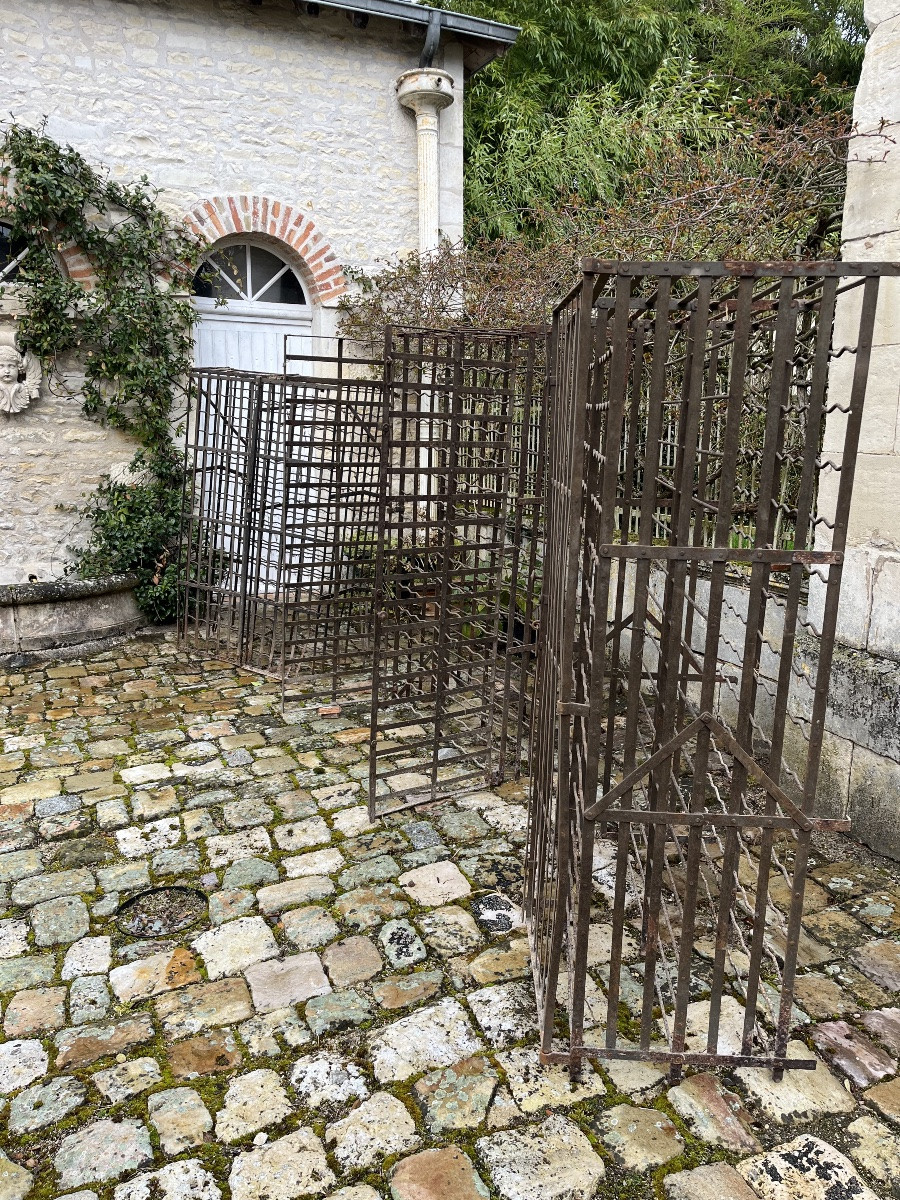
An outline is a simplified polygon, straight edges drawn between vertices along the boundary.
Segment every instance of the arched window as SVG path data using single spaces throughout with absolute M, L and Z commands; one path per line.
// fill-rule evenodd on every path
M 19 266 L 27 253 L 27 246 L 19 239 L 15 239 L 12 234 L 12 229 L 8 224 L 0 223 L 0 285 L 14 282 L 18 274 Z
M 195 275 L 193 288 L 195 296 L 216 301 L 288 305 L 304 305 L 308 303 L 298 276 L 290 265 L 270 250 L 249 242 L 242 242 L 216 250 L 206 258 Z

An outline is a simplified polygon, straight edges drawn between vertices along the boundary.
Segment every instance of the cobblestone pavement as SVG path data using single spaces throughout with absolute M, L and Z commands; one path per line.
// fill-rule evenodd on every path
M 0 676 L 0 878 L 5 909 L 0 925 L 2 1143 L 0 1200 L 68 1196 L 73 1200 L 289 1200 L 309 1196 L 349 1200 L 574 1200 L 596 1196 L 682 1200 L 863 1200 L 900 1196 L 900 884 L 895 875 L 855 861 L 831 864 L 819 857 L 812 872 L 795 1035 L 821 1057 L 816 1072 L 792 1072 L 778 1085 L 763 1071 L 691 1075 L 676 1089 L 648 1064 L 588 1068 L 574 1090 L 561 1068 L 539 1068 L 526 943 L 509 898 L 518 896 L 526 818 L 519 784 L 369 826 L 364 802 L 367 733 L 361 709 L 336 712 L 314 694 L 281 712 L 278 686 L 227 666 L 191 657 L 162 635 L 73 661 Z M 603 990 L 603 936 L 592 950 L 592 996 Z M 153 885 L 182 885 L 166 895 L 140 896 Z

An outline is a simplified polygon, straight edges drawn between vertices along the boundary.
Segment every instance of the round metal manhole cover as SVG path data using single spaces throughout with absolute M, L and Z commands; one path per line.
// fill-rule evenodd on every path
M 118 911 L 118 925 L 122 931 L 134 937 L 151 938 L 175 933 L 196 924 L 206 915 L 208 906 L 205 894 L 199 890 L 184 886 L 174 885 L 145 890 L 131 897 L 120 905 Z

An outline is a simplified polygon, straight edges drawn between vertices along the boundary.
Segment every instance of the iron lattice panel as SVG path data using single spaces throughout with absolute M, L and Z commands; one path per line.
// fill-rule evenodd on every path
M 538 568 L 537 548 L 543 481 L 543 414 L 535 386 L 543 348 L 542 335 L 468 330 L 435 331 L 389 329 L 386 342 L 385 393 L 381 471 L 369 808 L 373 816 L 434 800 L 519 771 L 527 748 Z
M 899 269 L 875 264 L 620 264 L 587 260 L 582 280 L 555 313 L 550 374 L 555 381 L 545 573 L 526 895 L 545 1058 L 577 1065 L 584 1056 L 659 1059 L 677 1074 L 683 1063 L 812 1066 L 786 1055 L 807 856 L 812 829 L 847 824 L 817 819 L 814 808 L 845 539 L 880 277 Z M 553 1046 L 558 971 L 567 970 L 569 1047 Z M 587 968 L 607 938 L 611 960 L 599 991 Z M 623 1044 L 616 1027 L 626 998 L 635 1021 L 635 1044 Z M 828 390 L 831 363 L 852 354 L 852 378 Z M 799 648 L 816 643 L 799 666 Z

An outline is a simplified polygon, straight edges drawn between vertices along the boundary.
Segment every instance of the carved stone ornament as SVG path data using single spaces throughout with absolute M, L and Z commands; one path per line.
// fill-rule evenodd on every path
M 30 402 L 39 396 L 41 382 L 41 367 L 38 359 L 32 353 L 20 354 L 13 344 L 0 344 L 0 413 L 13 414 L 24 410 Z

